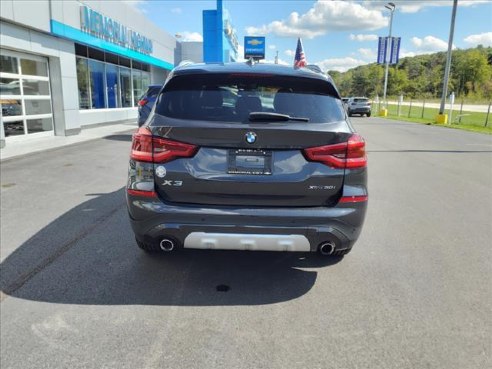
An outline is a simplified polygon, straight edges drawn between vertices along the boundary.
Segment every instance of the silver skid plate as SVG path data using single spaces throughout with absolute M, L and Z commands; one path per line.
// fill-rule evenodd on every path
M 276 235 L 254 234 L 239 234 L 217 233 L 193 232 L 187 236 L 184 242 L 184 248 L 207 249 L 238 250 L 265 251 L 279 251 L 302 252 L 306 252 L 310 251 L 310 245 L 308 240 L 305 236 L 296 234 L 294 235 Z

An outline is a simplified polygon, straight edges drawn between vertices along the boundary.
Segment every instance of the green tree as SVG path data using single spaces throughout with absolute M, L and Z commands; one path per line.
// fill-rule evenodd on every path
M 485 53 L 483 49 L 474 49 L 472 50 L 468 50 L 457 57 L 454 67 L 454 72 L 460 76 L 461 86 L 465 95 L 472 93 L 478 95 L 483 95 L 483 91 L 481 89 L 486 81 L 489 81 L 491 77 L 491 68 L 488 64 L 487 54 Z

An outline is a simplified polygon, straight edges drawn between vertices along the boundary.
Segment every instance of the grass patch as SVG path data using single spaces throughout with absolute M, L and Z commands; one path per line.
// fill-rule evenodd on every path
M 439 109 L 425 107 L 421 102 L 419 105 L 407 106 L 401 106 L 399 110 L 397 105 L 389 103 L 388 106 L 388 115 L 386 119 L 398 120 L 445 127 L 488 134 L 492 134 L 492 113 L 489 115 L 487 127 L 485 125 L 488 113 L 463 111 L 460 118 L 459 111 L 453 111 L 452 116 L 453 123 L 444 125 L 435 123 L 435 117 L 439 114 Z M 372 114 L 377 117 L 378 114 L 378 105 L 373 103 L 372 110 Z M 449 110 L 444 113 L 449 114 Z

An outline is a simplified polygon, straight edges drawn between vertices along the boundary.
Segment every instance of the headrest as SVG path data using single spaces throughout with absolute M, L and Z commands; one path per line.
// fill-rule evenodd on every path
M 260 98 L 255 96 L 242 96 L 237 99 L 236 106 L 236 113 L 239 115 L 244 116 L 242 115 L 247 115 L 252 112 L 261 112 L 262 110 L 262 106 Z
M 284 88 L 286 89 L 279 89 L 276 94 L 274 99 L 274 103 L 273 103 L 275 111 L 281 113 L 286 113 L 292 110 L 293 107 L 292 104 L 295 104 L 292 93 L 294 92 L 290 89 Z
M 200 100 L 202 108 L 215 108 L 222 107 L 223 101 L 222 91 L 212 90 L 205 90 Z

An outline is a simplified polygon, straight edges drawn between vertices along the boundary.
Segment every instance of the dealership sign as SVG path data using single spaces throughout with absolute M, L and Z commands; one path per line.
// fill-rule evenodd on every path
M 244 49 L 244 58 L 247 59 L 251 58 L 256 59 L 265 59 L 265 37 L 257 37 L 245 36 L 244 41 L 245 48 Z
M 81 29 L 86 32 L 94 36 L 108 41 L 126 48 L 131 49 L 146 54 L 151 54 L 153 51 L 152 41 L 138 33 L 130 29 L 116 21 L 97 12 L 85 6 L 81 6 L 80 10 L 81 24 Z

